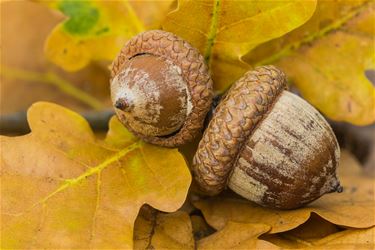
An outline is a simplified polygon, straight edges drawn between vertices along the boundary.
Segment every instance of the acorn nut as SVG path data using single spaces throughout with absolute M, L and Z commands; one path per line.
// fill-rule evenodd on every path
M 332 129 L 320 113 L 309 104 L 298 96 L 286 91 L 286 79 L 284 74 L 278 69 L 272 66 L 264 66 L 248 72 L 232 86 L 216 109 L 212 119 L 208 124 L 193 160 L 193 171 L 196 180 L 202 190 L 211 195 L 217 194 L 228 186 L 234 191 L 242 196 L 263 206 L 285 209 L 297 208 L 318 198 L 324 194 L 336 191 L 341 193 L 342 189 L 336 175 L 336 168 L 339 161 L 340 149 Z
M 112 64 L 111 77 L 111 97 L 118 118 L 131 132 L 145 141 L 150 143 L 168 147 L 175 147 L 186 143 L 194 138 L 202 128 L 204 119 L 211 105 L 213 95 L 212 82 L 203 58 L 198 51 L 185 41 L 171 33 L 159 30 L 153 30 L 141 33 L 129 40 Z

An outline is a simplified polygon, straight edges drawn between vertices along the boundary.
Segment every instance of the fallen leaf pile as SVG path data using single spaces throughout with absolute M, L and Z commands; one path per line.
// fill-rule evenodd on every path
M 231 228 L 246 227 L 253 228 L 249 225 L 254 225 L 253 241 L 261 235 L 259 244 L 266 240 L 279 247 L 286 248 L 323 248 L 342 249 L 362 246 L 366 249 L 372 249 L 375 245 L 374 231 L 375 217 L 374 179 L 364 175 L 362 169 L 350 154 L 344 151 L 340 162 L 339 177 L 344 189 L 344 193 L 335 193 L 326 195 L 305 207 L 294 210 L 275 210 L 260 207 L 253 203 L 236 198 L 217 197 L 205 200 L 194 202 L 195 206 L 201 210 L 209 225 L 218 230 L 218 234 Z M 248 242 L 245 238 L 246 244 L 241 240 L 231 247 L 251 247 L 254 242 Z M 227 231 L 226 237 L 236 237 L 236 231 L 232 230 L 232 236 Z
M 365 176 L 357 161 L 348 152 L 343 151 L 339 174 L 345 192 L 326 195 L 306 207 L 294 210 L 276 210 L 264 208 L 240 198 L 234 194 L 230 193 L 207 199 L 199 199 L 193 202 L 209 225 L 218 232 L 209 235 L 204 234 L 209 226 L 200 226 L 201 222 L 196 220 L 196 211 L 192 212 L 188 221 L 184 210 L 171 214 L 163 214 L 154 210 L 152 216 L 146 216 L 144 211 L 136 222 L 134 240 L 138 243 L 141 237 L 142 243 L 138 249 L 145 249 L 144 246 L 159 248 L 161 244 L 153 237 L 159 238 L 161 228 L 163 228 L 164 246 L 174 246 L 181 249 L 194 249 L 187 243 L 193 234 L 196 240 L 195 245 L 197 249 L 327 249 L 375 249 L 375 220 L 374 179 Z M 175 234 L 170 231 L 184 233 L 186 237 L 178 236 L 184 240 L 174 240 Z M 195 230 L 191 231 L 191 227 L 198 227 L 206 237 L 200 237 Z M 176 217 L 184 218 L 178 221 L 174 221 Z
M 325 195 L 307 206 L 293 210 L 278 210 L 261 207 L 240 197 L 229 190 L 215 197 L 201 196 L 192 180 L 189 167 L 199 139 L 179 149 L 170 149 L 150 145 L 134 137 L 114 116 L 109 122 L 109 128 L 104 137 L 94 133 L 85 118 L 69 109 L 81 112 L 102 111 L 110 106 L 108 65 L 129 38 L 145 30 L 162 29 L 175 33 L 200 50 L 209 66 L 214 81 L 216 93 L 222 93 L 246 71 L 258 65 L 273 64 L 285 71 L 293 91 L 297 92 L 329 118 L 358 125 L 366 125 L 375 122 L 375 3 L 370 0 L 339 0 L 239 1 L 223 0 L 201 1 L 182 0 L 144 1 L 127 0 L 109 1 L 34 0 L 30 1 L 2 1 L 0 5 L 2 29 L 1 34 L 1 99 L 0 116 L 22 113 L 33 103 L 26 114 L 31 131 L 27 136 L 0 136 L 1 217 L 0 249 L 267 249 L 375 249 L 375 188 L 374 179 L 364 174 L 360 165 L 350 153 L 343 151 L 338 172 L 344 192 Z M 45 101 L 57 102 L 65 107 Z
M 168 149 L 145 144 L 134 137 L 114 118 L 110 121 L 108 134 L 104 140 L 96 139 L 86 121 L 79 115 L 58 105 L 40 102 L 33 105 L 28 112 L 28 118 L 31 129 L 31 134 L 17 137 L 1 136 L 1 177 L 2 181 L 1 198 L 1 248 L 98 248 L 102 247 L 143 249 L 148 248 L 208 249 L 227 248 L 289 248 L 362 246 L 366 248 L 374 247 L 375 204 L 374 197 L 374 180 L 364 175 L 358 164 L 350 154 L 343 152 L 339 174 L 344 189 L 343 193 L 328 194 L 307 206 L 296 210 L 274 210 L 261 207 L 230 193 L 206 199 L 200 198 L 188 199 L 179 211 L 167 214 L 162 212 L 172 212 L 180 208 L 185 201 L 192 177 L 182 156 L 176 149 Z

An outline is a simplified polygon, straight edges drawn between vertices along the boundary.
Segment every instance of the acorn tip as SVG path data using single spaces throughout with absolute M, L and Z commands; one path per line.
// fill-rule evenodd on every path
M 339 184 L 341 183 L 339 183 L 336 188 L 336 192 L 338 193 L 342 193 L 343 191 L 343 187 Z
M 117 100 L 114 105 L 115 107 L 115 108 L 119 109 L 123 111 L 126 111 L 129 107 L 129 106 L 125 99 L 121 98 Z

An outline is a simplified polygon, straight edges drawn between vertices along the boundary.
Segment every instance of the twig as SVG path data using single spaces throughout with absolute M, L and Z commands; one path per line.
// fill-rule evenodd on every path
M 30 132 L 30 129 L 28 125 L 26 111 L 22 112 L 14 113 L 6 115 L 0 115 L 0 134 L 24 134 Z M 105 110 L 101 111 L 97 111 L 87 112 L 81 114 L 89 123 L 93 130 L 98 131 L 104 131 L 108 130 L 108 121 L 114 114 L 113 110 Z

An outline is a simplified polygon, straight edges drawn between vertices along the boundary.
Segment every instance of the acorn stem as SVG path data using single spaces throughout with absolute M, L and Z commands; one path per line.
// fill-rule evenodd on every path
M 122 110 L 123 111 L 129 111 L 130 107 L 129 103 L 123 98 L 121 98 L 116 101 L 114 106 L 118 109 Z
M 339 193 L 343 192 L 343 188 L 340 184 L 339 181 L 335 189 L 336 192 Z

